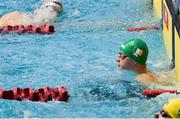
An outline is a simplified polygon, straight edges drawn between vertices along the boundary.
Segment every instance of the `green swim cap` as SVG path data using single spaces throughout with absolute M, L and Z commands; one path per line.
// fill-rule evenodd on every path
M 124 54 L 133 60 L 139 63 L 140 64 L 146 64 L 146 62 L 148 55 L 148 48 L 146 44 L 143 40 L 139 39 L 131 39 L 129 40 L 123 44 L 121 45 L 120 49 L 120 53 L 123 53 Z

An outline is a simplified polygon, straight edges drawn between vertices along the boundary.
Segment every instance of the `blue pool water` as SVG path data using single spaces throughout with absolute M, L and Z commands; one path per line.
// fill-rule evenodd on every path
M 39 88 L 45 86 L 56 87 L 60 85 L 63 85 L 67 87 L 71 96 L 69 102 L 55 102 L 55 101 L 44 103 L 25 101 L 20 102 L 16 101 L 0 100 L 0 118 L 17 117 L 18 118 L 26 117 L 49 118 L 72 117 L 80 118 L 87 117 L 127 117 L 152 117 L 155 112 L 159 110 L 168 97 L 168 96 L 159 97 L 151 99 L 144 98 L 140 92 L 145 88 L 134 80 L 136 75 L 131 72 L 118 70 L 115 60 L 120 44 L 130 38 L 140 38 L 144 39 L 148 46 L 150 52 L 148 62 L 148 67 L 152 70 L 157 72 L 168 68 L 168 62 L 162 38 L 161 31 L 132 32 L 130 33 L 125 30 L 131 26 L 135 26 L 155 24 L 160 24 L 160 23 L 152 9 L 151 0 L 61 0 L 65 10 L 63 14 L 56 19 L 54 23 L 56 31 L 53 35 L 26 34 L 21 35 L 15 34 L 1 35 L 0 40 L 0 78 L 1 76 L 0 86 L 6 90 L 16 87 L 24 88 L 25 87 Z M 16 0 L 10 1 L 0 0 L 0 15 L 16 10 L 30 13 L 42 3 L 42 0 Z

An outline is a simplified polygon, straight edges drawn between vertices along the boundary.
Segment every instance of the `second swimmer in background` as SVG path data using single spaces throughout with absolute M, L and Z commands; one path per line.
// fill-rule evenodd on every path
M 16 11 L 8 13 L 4 15 L 0 18 L 0 27 L 7 25 L 15 26 L 16 25 L 39 25 L 43 24 L 48 23 L 54 19 L 62 12 L 63 12 L 63 7 L 59 0 L 45 0 L 41 6 L 36 10 L 35 10 L 33 14 L 29 14 L 22 12 Z

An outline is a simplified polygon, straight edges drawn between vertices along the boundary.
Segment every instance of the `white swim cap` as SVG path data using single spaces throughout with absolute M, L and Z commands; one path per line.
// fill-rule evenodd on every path
M 59 13 L 59 12 L 63 12 L 63 7 L 59 0 L 46 0 L 44 4 L 41 6 L 44 7 L 52 6 L 55 11 Z

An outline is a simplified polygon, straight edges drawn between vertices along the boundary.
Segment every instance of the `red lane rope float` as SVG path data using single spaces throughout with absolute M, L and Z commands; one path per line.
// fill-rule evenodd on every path
M 62 86 L 55 88 L 45 87 L 41 88 L 36 90 L 37 89 L 27 88 L 14 88 L 10 90 L 5 90 L 1 88 L 0 89 L 0 99 L 17 100 L 21 101 L 24 100 L 28 100 L 42 102 L 47 102 L 52 100 L 59 101 L 63 101 L 67 102 L 69 97 L 68 91 L 66 90 L 68 89 L 63 86 Z
M 8 25 L 1 27 L 0 28 L 0 32 L 1 34 L 14 33 L 32 33 L 47 34 L 51 34 L 55 32 L 54 26 L 49 24 L 44 24 L 40 26 L 32 25 L 25 26 L 21 25 L 12 26 Z
M 148 30 L 152 29 L 153 30 L 158 30 L 160 28 L 156 25 L 150 25 L 152 26 L 148 26 L 134 27 L 129 27 L 127 30 L 127 31 L 132 32 L 133 31 L 137 31 Z
M 155 97 L 163 93 L 173 93 L 178 94 L 180 93 L 176 91 L 178 90 L 143 90 L 142 94 L 147 97 Z

